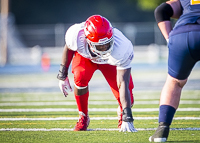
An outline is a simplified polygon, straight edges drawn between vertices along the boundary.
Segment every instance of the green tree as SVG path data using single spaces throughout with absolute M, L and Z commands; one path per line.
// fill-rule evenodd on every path
M 137 0 L 138 5 L 142 10 L 147 11 L 152 11 L 153 10 L 160 4 L 167 1 L 168 0 Z

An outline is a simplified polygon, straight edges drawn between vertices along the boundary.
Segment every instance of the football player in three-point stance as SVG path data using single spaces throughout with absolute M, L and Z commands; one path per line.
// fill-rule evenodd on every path
M 159 27 L 164 37 L 167 41 L 169 50 L 168 63 L 168 74 L 167 79 L 161 93 L 160 101 L 159 114 L 159 125 L 154 135 L 149 138 L 149 142 L 165 142 L 168 137 L 171 123 L 173 119 L 175 113 L 179 105 L 180 98 L 182 89 L 186 83 L 187 79 L 191 72 L 194 66 L 200 59 L 200 0 L 172 0 L 165 3 L 163 3 L 155 9 L 155 17 L 157 21 Z M 172 31 L 171 21 L 170 21 L 170 17 L 179 18 Z
M 77 24 L 72 25 L 67 31 L 65 37 L 65 41 L 66 43 L 63 51 L 62 60 L 58 76 L 57 77 L 59 80 L 59 86 L 64 95 L 67 96 L 68 95 L 67 90 L 72 90 L 72 89 L 69 83 L 68 74 L 68 69 L 72 60 L 72 72 L 74 75 L 74 92 L 77 105 L 79 113 L 79 120 L 75 126 L 74 131 L 86 131 L 90 121 L 88 110 L 88 101 L 89 93 L 88 84 L 93 75 L 96 70 L 100 70 L 103 74 L 109 85 L 113 93 L 119 104 L 118 112 L 119 121 L 118 126 L 120 129 L 120 131 L 136 132 L 133 123 L 132 111 L 131 108 L 134 102 L 132 90 L 134 86 L 131 75 L 131 68 L 130 64 L 134 56 L 132 43 L 117 29 L 112 27 L 109 21 L 105 18 L 99 15 L 93 15 L 84 22 Z

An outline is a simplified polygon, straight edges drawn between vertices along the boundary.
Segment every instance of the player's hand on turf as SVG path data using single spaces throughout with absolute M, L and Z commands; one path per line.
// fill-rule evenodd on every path
M 133 122 L 128 122 L 122 121 L 122 123 L 121 127 L 120 132 L 127 132 L 125 131 L 130 132 L 137 132 L 137 131 L 134 127 Z
M 72 90 L 68 77 L 65 77 L 67 78 L 63 81 L 64 80 L 59 80 L 59 87 L 61 91 L 64 95 L 66 98 L 68 94 L 68 91 L 72 91 Z

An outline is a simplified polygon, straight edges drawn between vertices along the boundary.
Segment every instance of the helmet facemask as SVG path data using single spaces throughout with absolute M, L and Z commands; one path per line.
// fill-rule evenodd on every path
M 93 42 L 86 38 L 86 40 L 89 45 L 90 50 L 97 56 L 100 57 L 104 57 L 102 58 L 108 57 L 111 53 L 113 49 L 114 41 L 113 37 L 109 38 L 111 39 L 105 38 L 102 40 L 103 39 L 98 40 L 101 42 Z M 103 45 L 108 45 L 108 47 L 105 51 L 101 50 L 98 49 L 98 46 L 102 46 Z

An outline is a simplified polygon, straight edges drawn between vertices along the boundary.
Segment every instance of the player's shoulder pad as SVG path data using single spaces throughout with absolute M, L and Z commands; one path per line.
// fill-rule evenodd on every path
M 83 23 L 75 24 L 69 27 L 67 31 L 66 30 L 65 39 L 66 44 L 71 50 L 75 50 L 73 51 L 77 50 L 77 39 L 79 31 L 83 29 L 84 23 L 83 21 Z

